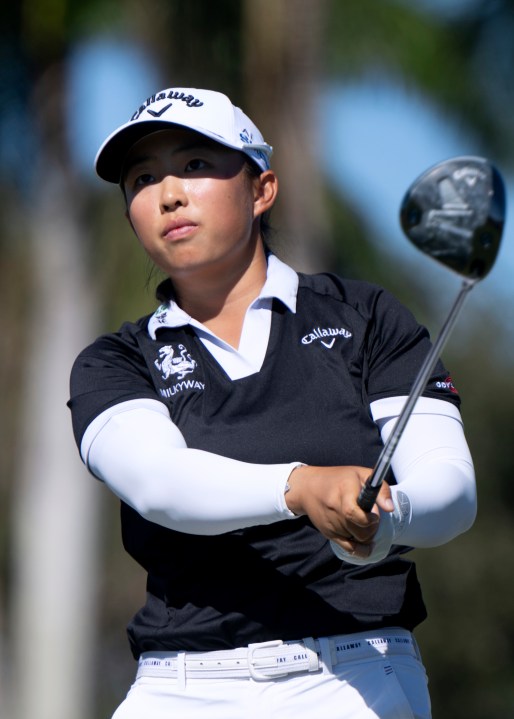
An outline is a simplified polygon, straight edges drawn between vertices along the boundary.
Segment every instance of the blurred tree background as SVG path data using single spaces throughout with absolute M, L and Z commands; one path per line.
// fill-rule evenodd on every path
M 318 128 L 323 89 L 392 80 L 417 96 L 426 97 L 445 120 L 475 139 L 470 153 L 488 155 L 508 176 L 514 169 L 514 2 L 510 0 L 240 0 L 25 0 L 3 7 L 0 34 L 0 285 L 2 344 L 0 371 L 0 716 L 10 719 L 89 719 L 109 716 L 128 688 L 135 670 L 124 634 L 124 625 L 144 600 L 144 575 L 121 549 L 117 501 L 85 474 L 74 447 L 66 408 L 68 372 L 75 354 L 99 333 L 116 329 L 124 319 L 135 319 L 154 307 L 152 292 L 157 280 L 125 223 L 120 193 L 94 180 L 92 169 L 84 169 L 78 158 L 85 141 L 70 118 L 98 118 L 105 107 L 118 108 L 138 78 L 129 76 L 105 89 L 100 105 L 91 109 L 74 73 L 78 56 L 96 45 L 118 49 L 118 58 L 89 71 L 88 82 L 100 87 L 128 47 L 148 79 L 134 104 L 163 86 L 211 87 L 225 92 L 249 113 L 276 149 L 273 163 L 281 181 L 281 195 L 274 217 L 276 251 L 302 270 L 333 270 L 344 275 L 365 278 L 388 287 L 434 331 L 441 319 L 441 299 L 456 287 L 415 260 L 389 252 L 387 236 L 370 227 L 373 196 L 366 211 L 330 179 L 320 160 Z M 511 598 L 514 522 L 511 447 L 514 413 L 512 293 L 494 294 L 494 270 L 444 353 L 464 400 L 463 413 L 479 479 L 479 516 L 473 530 L 445 547 L 416 553 L 430 618 L 417 632 L 429 674 L 435 719 L 483 719 L 514 716 L 514 606 Z M 372 134 L 390 142 L 378 118 Z M 363 146 L 362 163 L 375 164 Z M 132 106 L 107 131 L 131 115 Z

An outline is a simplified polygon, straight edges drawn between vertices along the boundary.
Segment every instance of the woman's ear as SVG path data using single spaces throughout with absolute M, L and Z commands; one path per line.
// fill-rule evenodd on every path
M 275 173 L 271 170 L 267 170 L 254 179 L 254 216 L 257 217 L 270 210 L 275 202 L 278 192 L 278 179 Z

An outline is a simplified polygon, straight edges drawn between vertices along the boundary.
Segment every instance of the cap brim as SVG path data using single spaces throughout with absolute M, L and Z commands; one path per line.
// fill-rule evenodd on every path
M 124 163 L 130 148 L 137 142 L 151 133 L 173 127 L 185 128 L 209 138 L 215 142 L 248 155 L 262 170 L 266 169 L 259 160 L 257 153 L 261 152 L 269 158 L 273 148 L 265 143 L 261 145 L 254 144 L 237 146 L 230 144 L 222 138 L 203 128 L 162 120 L 143 120 L 135 123 L 130 122 L 120 127 L 108 137 L 100 148 L 95 159 L 95 168 L 99 177 L 109 182 L 117 184 L 121 182 Z
M 124 161 L 129 150 L 134 144 L 147 135 L 177 124 L 156 120 L 150 120 L 130 123 L 120 128 L 107 138 L 99 150 L 95 159 L 95 166 L 97 174 L 105 181 L 120 184 Z

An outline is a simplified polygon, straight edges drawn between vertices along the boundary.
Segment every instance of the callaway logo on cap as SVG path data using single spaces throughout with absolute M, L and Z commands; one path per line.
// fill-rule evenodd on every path
M 191 129 L 228 147 L 244 152 L 263 170 L 269 169 L 269 162 L 273 148 L 265 142 L 259 130 L 250 119 L 223 94 L 215 91 L 186 88 L 171 88 L 160 91 L 146 100 L 133 115 L 130 121 L 117 128 L 105 141 L 98 152 L 95 162 L 96 171 L 101 178 L 110 182 L 119 183 L 123 164 L 128 151 L 132 145 L 146 135 L 164 128 L 163 126 L 171 124 Z

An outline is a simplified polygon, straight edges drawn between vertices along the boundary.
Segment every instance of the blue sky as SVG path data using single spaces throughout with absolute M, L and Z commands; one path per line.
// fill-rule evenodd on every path
M 117 41 L 108 36 L 75 47 L 69 67 L 68 100 L 70 147 L 75 154 L 74 159 L 86 176 L 94 182 L 93 165 L 96 153 L 103 140 L 119 125 L 129 120 L 133 112 L 152 91 L 161 87 L 161 80 L 147 55 L 132 44 Z
M 320 133 L 317 138 L 325 169 L 334 184 L 351 199 L 360 210 L 373 233 L 377 235 L 385 252 L 400 255 L 412 263 L 414 268 L 421 268 L 446 285 L 443 274 L 451 274 L 426 259 L 406 240 L 401 231 L 398 218 L 401 201 L 411 182 L 432 165 L 454 156 L 483 154 L 480 144 L 467 129 L 461 126 L 450 116 L 445 116 L 422 95 L 385 77 L 381 82 L 361 82 L 355 85 L 332 85 L 325 88 L 318 118 Z M 507 211 L 507 220 L 497 262 L 485 282 L 489 292 L 512 295 L 511 290 L 514 271 L 513 219 Z M 508 177 L 502 167 L 498 167 L 506 182 L 508 207 L 514 207 L 514 190 L 512 178 Z
M 440 16 L 445 15 L 449 17 L 454 17 L 470 11 L 474 6 L 478 6 L 481 0 L 415 0 L 420 5 L 422 5 L 427 13 L 432 13 Z M 400 0 L 405 4 L 410 5 L 413 0 Z M 496 0 L 488 0 L 491 5 Z

